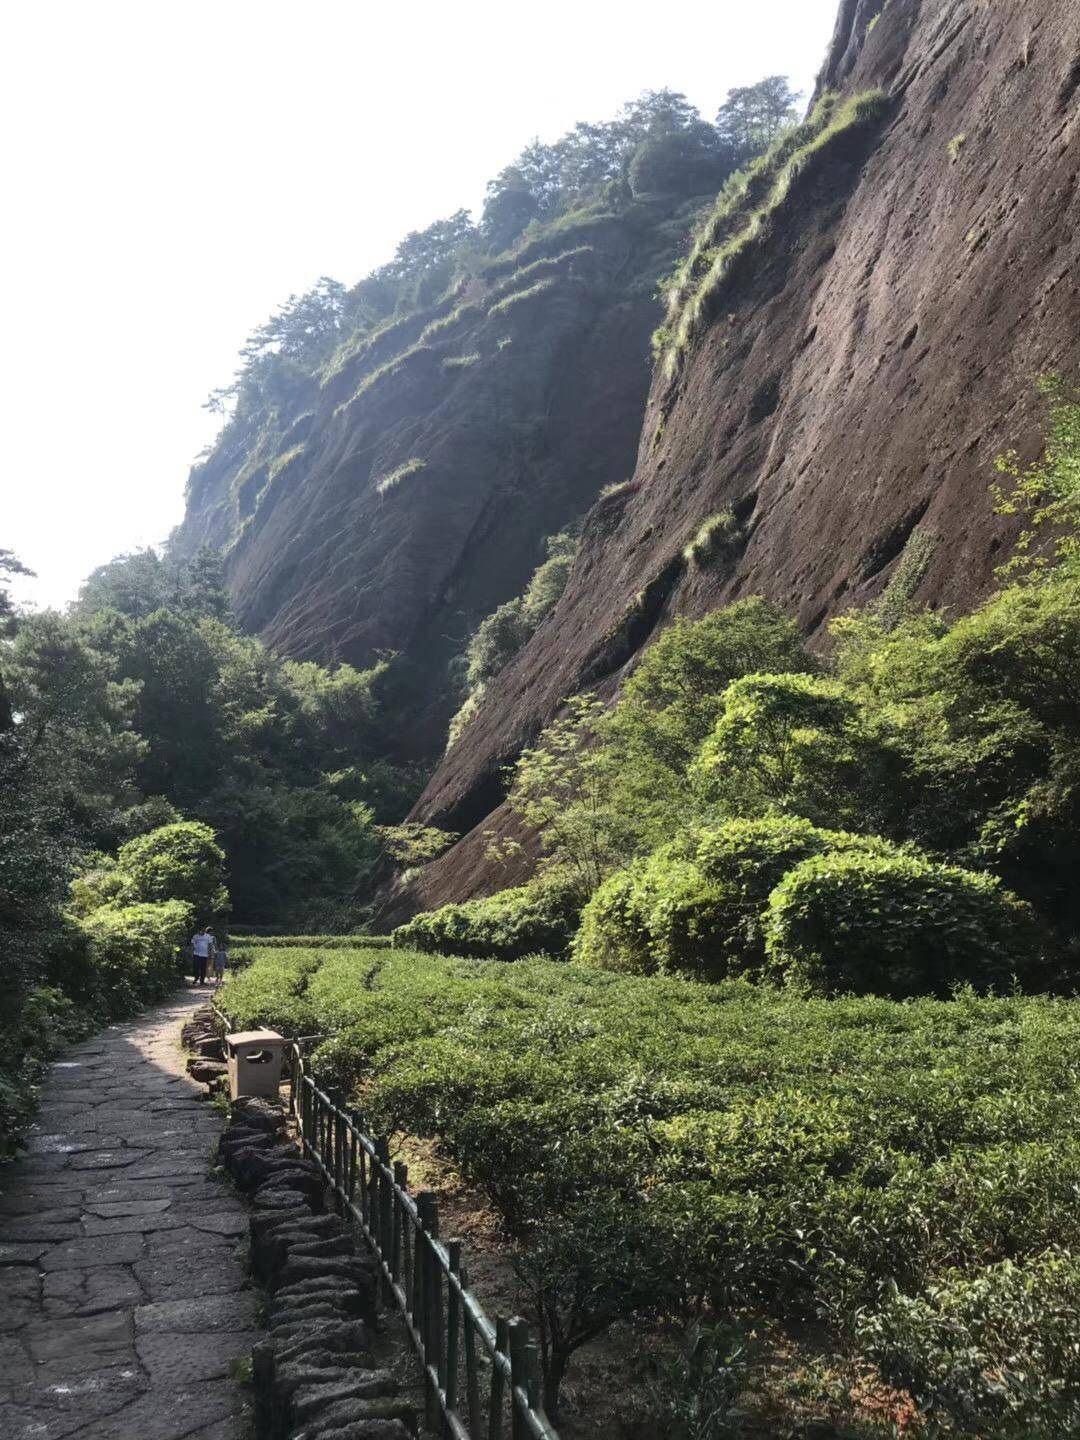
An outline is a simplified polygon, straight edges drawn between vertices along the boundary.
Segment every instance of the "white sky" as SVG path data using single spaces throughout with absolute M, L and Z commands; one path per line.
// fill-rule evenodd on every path
M 472 0 L 375 5 L 344 0 L 25 0 L 0 9 L 0 88 L 3 316 L 0 392 L 4 406 L 0 539 L 39 574 L 16 593 L 38 604 L 64 604 L 90 569 L 124 550 L 162 541 L 181 516 L 187 467 L 216 429 L 200 402 L 230 376 L 242 340 L 285 298 L 327 273 L 351 284 L 389 256 L 400 236 L 464 205 L 479 209 L 485 183 L 534 135 L 553 140 L 579 119 L 603 120 L 645 87 L 681 89 L 711 118 L 728 88 L 782 72 L 808 92 L 831 33 L 838 0 L 696 0 L 677 6 L 622 0 L 549 0 L 530 6 Z

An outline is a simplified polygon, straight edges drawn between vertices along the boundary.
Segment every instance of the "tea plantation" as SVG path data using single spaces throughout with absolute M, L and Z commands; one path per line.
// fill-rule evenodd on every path
M 881 1379 L 906 1388 L 943 1435 L 1070 1434 L 1080 1425 L 1080 1361 L 1075 1340 L 1080 1266 L 1069 1254 L 1080 1235 L 1080 1006 L 1047 996 L 981 997 L 962 990 L 950 999 L 825 998 L 736 981 L 710 985 L 669 977 L 638 977 L 532 957 L 509 965 L 358 945 L 353 950 L 254 946 L 250 964 L 231 979 L 225 998 L 236 1024 L 326 1035 L 314 1053 L 319 1076 L 352 1089 L 372 1131 L 436 1138 L 465 1176 L 492 1197 L 517 1248 L 517 1262 L 545 1328 L 549 1388 L 556 1391 L 572 1352 L 618 1318 L 706 1315 L 749 1329 L 761 1323 L 823 1327 L 834 1349 L 873 1365 Z

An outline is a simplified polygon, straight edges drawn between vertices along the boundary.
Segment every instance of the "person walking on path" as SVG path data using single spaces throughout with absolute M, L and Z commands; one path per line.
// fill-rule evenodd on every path
M 226 937 L 222 936 L 221 943 L 214 946 L 213 957 L 215 980 L 215 988 L 219 988 L 223 980 L 227 966 L 227 946 Z
M 214 949 L 214 941 L 212 933 L 207 927 L 195 933 L 191 941 L 194 965 L 194 984 L 202 985 L 206 983 L 207 975 L 207 965 Z

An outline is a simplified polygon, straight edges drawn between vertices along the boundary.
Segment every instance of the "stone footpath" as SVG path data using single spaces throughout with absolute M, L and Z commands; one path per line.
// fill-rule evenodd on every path
M 235 1242 L 248 1228 L 247 1207 L 228 1184 L 209 1178 L 222 1118 L 186 1074 L 178 1028 L 206 994 L 191 992 L 135 1021 L 113 1027 L 66 1052 L 50 1071 L 28 1157 L 0 1170 L 0 1437 L 15 1440 L 242 1440 L 250 1427 L 233 1371 L 256 1341 L 255 1298 Z

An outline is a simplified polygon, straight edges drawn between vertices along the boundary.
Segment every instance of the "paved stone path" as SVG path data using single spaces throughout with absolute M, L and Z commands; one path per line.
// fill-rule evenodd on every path
M 246 1208 L 233 1189 L 208 1174 L 222 1119 L 185 1074 L 178 1027 L 206 994 L 190 992 L 136 1021 L 111 1027 L 98 1036 L 65 1052 L 49 1073 L 28 1157 L 0 1170 L 0 1435 L 5 1440 L 238 1440 L 248 1433 L 232 1362 L 251 1353 L 256 1303 L 234 1246 L 247 1226 Z

